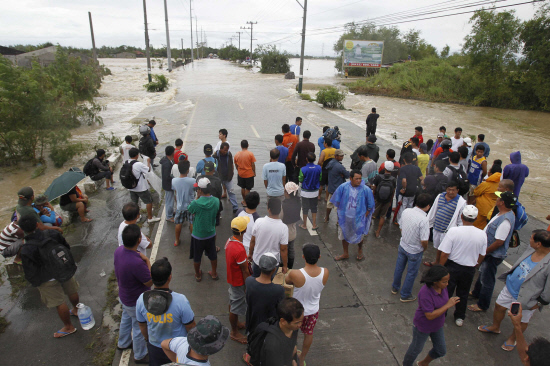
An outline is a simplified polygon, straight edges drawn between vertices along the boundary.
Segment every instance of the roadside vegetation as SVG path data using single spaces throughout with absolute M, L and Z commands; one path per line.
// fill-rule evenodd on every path
M 316 101 L 324 106 L 322 107 L 333 108 L 344 109 L 343 103 L 346 99 L 347 91 L 339 91 L 335 86 L 331 86 L 327 87 L 323 87 L 317 92 L 316 97 Z
M 155 74 L 156 75 L 152 75 L 152 77 L 153 81 L 144 85 L 144 86 L 148 92 L 162 92 L 166 91 L 169 87 L 170 86 L 168 78 L 160 73 L 159 75 Z
M 220 49 L 218 53 L 219 58 L 224 60 L 228 60 L 233 62 L 246 60 L 246 57 L 250 56 L 250 51 L 246 49 L 240 49 L 240 51 L 237 47 L 230 45 L 228 46 Z
M 256 56 L 254 57 L 261 61 L 261 65 L 260 72 L 265 74 L 286 73 L 290 71 L 290 66 L 289 61 L 290 55 L 285 51 L 281 51 L 277 49 L 275 45 L 270 45 L 266 46 L 259 46 L 255 51 Z

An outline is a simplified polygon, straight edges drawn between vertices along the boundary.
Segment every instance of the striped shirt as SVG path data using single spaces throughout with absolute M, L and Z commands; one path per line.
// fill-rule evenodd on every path
M 13 221 L 8 226 L 7 225 L 1 233 L 0 231 L 0 253 L 9 247 L 15 244 L 24 238 L 21 234 L 20 238 L 17 233 L 20 229 Z
M 439 194 L 438 201 L 438 206 L 437 211 L 435 214 L 435 219 L 434 230 L 442 233 L 446 232 L 450 222 L 455 213 L 458 201 L 460 196 L 458 195 L 453 199 L 449 201 L 445 198 L 446 194 L 447 193 Z

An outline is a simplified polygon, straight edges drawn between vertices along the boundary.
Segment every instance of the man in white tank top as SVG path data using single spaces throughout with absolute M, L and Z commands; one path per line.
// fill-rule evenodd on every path
M 299 366 L 304 366 L 305 358 L 311 346 L 313 338 L 313 330 L 318 319 L 320 295 L 327 282 L 329 275 L 328 269 L 317 266 L 317 263 L 320 257 L 320 250 L 318 246 L 314 244 L 305 244 L 303 247 L 303 257 L 306 262 L 305 267 L 299 270 L 291 270 L 286 276 L 286 283 L 294 286 L 294 298 L 301 302 L 304 308 L 304 317 L 301 330 L 304 335 L 304 339 Z

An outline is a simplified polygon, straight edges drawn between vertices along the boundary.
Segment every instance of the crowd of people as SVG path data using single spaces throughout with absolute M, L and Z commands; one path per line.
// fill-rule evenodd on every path
M 319 154 L 308 130 L 301 131 L 302 118 L 298 117 L 293 125 L 283 124 L 261 172 L 266 191 L 267 215 L 261 218 L 256 211 L 262 199 L 255 189 L 256 159 L 247 140 L 240 141 L 240 150 L 230 146 L 227 129 L 220 129 L 215 149 L 210 143 L 203 146 L 204 157 L 193 168 L 180 138 L 166 148 L 159 162 L 166 220 L 174 224 L 175 246 L 188 245 L 197 283 L 203 281 L 202 260 L 204 254 L 210 262 L 209 279 L 219 281 L 218 254 L 225 256 L 230 328 L 211 315 L 195 322 L 195 315 L 185 295 L 170 290 L 173 269 L 167 257 L 150 262 L 146 251 L 153 245 L 137 224 L 141 222 L 139 200 L 145 205 L 149 224 L 161 220 L 153 215 L 150 183 L 158 141 L 154 133 L 154 121 L 140 127 L 139 147 L 135 148 L 129 135 L 120 149 L 124 157 L 119 183 L 130 191 L 129 202 L 124 205 L 113 258 L 122 309 L 118 349 L 132 349 L 137 364 L 162 365 L 173 361 L 190 365 L 209 365 L 209 357 L 222 349 L 228 338 L 247 347 L 242 359 L 249 365 L 304 366 L 319 316 L 320 296 L 329 279 L 329 270 L 318 265 L 321 249 L 312 243 L 296 246 L 297 229 L 320 230 L 316 219 L 320 203 L 325 206 L 324 223 L 328 223 L 332 209 L 336 209 L 338 238 L 342 244 L 342 254 L 333 257 L 337 261 L 350 260 L 350 246 L 356 247 L 355 261 L 364 261 L 363 244 L 373 221 L 378 220 L 374 236 L 380 238 L 388 221 L 399 226 L 401 234 L 391 291 L 404 303 L 419 301 L 413 320 L 412 340 L 402 364 L 413 365 L 429 336 L 433 349 L 417 364 L 424 366 L 446 354 L 443 326 L 447 312 L 454 307 L 454 324 L 463 327 L 467 311 L 488 311 L 495 286 L 497 269 L 507 256 L 508 248 L 519 245 L 518 231 L 527 223 L 527 214 L 518 200 L 522 185 L 529 172 L 517 151 L 510 155 L 511 163 L 503 168 L 501 159 L 488 168 L 490 148 L 483 134 L 478 135 L 476 144 L 457 127 L 449 138 L 443 125 L 435 139 L 424 140 L 422 126 L 415 127 L 413 136 L 404 142 L 397 161 L 395 149 L 388 149 L 382 162 L 375 132 L 379 116 L 374 108 L 367 119 L 366 143 L 353 151 L 349 170 L 342 163 L 344 156 L 339 128 L 326 126 L 318 140 Z M 16 216 L 0 235 L 0 248 L 4 256 L 16 256 L 15 261 L 22 264 L 28 282 L 37 287 L 46 306 L 55 307 L 64 326 L 54 334 L 57 339 L 77 332 L 69 317 L 76 314 L 79 284 L 74 278 L 76 266 L 47 197 L 35 197 L 31 187 L 20 189 Z M 528 248 L 502 277 L 506 284 L 496 301 L 492 325 L 479 325 L 479 332 L 498 334 L 507 310 L 515 329 L 502 345 L 504 351 L 518 350 L 524 364 L 545 365 L 550 342 L 540 337 L 527 347 L 523 334 L 533 314 L 550 303 L 550 233 L 545 230 L 534 230 Z M 77 212 L 85 223 L 88 199 L 76 186 L 60 198 L 61 208 Z M 222 248 L 215 244 L 225 197 L 232 209 L 231 234 Z M 114 186 L 113 169 L 104 161 L 105 151 L 99 149 L 91 164 L 110 191 Z M 413 286 L 422 265 L 429 267 L 420 280 L 424 284 L 416 296 Z M 435 261 L 422 261 L 430 241 L 436 250 Z M 235 172 L 242 199 L 239 203 L 232 188 Z M 301 252 L 306 266 L 295 270 L 296 252 Z M 305 336 L 299 352 L 297 337 L 299 329 Z M 51 258 L 52 251 L 67 260 L 60 263 Z M 180 236 L 187 222 L 190 235 Z M 291 294 L 286 293 L 283 283 L 294 288 Z M 66 294 L 74 309 L 65 304 Z M 472 289 L 476 271 L 481 272 Z M 468 306 L 469 297 L 478 300 Z

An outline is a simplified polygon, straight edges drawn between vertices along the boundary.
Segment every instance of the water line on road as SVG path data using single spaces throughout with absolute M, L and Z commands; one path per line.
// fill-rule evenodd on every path
M 254 134 L 257 138 L 261 138 L 257 131 L 253 125 L 250 125 L 251 128 Z

